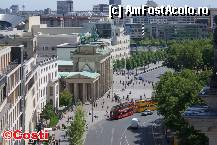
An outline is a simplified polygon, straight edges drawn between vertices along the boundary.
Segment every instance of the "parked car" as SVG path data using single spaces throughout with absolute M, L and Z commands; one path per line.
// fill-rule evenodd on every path
M 142 112 L 141 116 L 143 116 L 152 115 L 153 113 L 153 112 L 149 110 L 144 110 L 146 111 Z
M 143 112 L 142 111 L 141 116 L 147 116 L 148 114 L 148 112 Z

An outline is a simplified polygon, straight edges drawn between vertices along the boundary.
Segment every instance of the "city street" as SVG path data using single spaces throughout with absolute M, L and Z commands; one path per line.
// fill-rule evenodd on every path
M 167 71 L 173 71 L 165 67 L 162 67 L 162 62 L 158 62 L 160 63 L 147 65 L 145 74 L 144 72 L 144 68 L 138 68 L 137 72 L 138 76 L 131 75 L 127 76 L 115 73 L 114 72 L 113 79 L 113 89 L 109 90 L 106 94 L 95 102 L 98 106 L 93 107 L 93 116 L 92 113 L 92 105 L 88 102 L 84 105 L 84 109 L 86 113 L 87 126 L 87 130 L 85 136 L 85 145 L 148 145 L 166 145 L 164 133 L 159 120 L 161 118 L 155 111 L 153 115 L 147 116 L 143 116 L 139 113 L 137 113 L 132 116 L 118 120 L 111 121 L 107 120 L 110 110 L 114 106 L 119 104 L 113 100 L 111 96 L 112 93 L 117 94 L 120 98 L 121 102 L 125 102 L 128 95 L 130 99 L 136 100 L 141 98 L 144 99 L 151 98 L 153 90 L 153 84 L 159 81 L 159 77 Z M 67 138 L 65 135 L 66 130 L 62 129 L 54 131 L 56 141 L 57 140 L 61 140 L 61 145 L 68 145 Z M 138 130 L 131 130 L 128 128 L 130 124 L 132 118 L 137 117 L 140 122 L 140 126 Z M 69 125 L 71 120 L 68 123 L 68 118 L 73 116 L 74 113 L 69 111 L 63 117 L 58 124 L 58 126 L 62 126 L 62 124 Z M 125 90 L 125 84 L 122 82 L 128 82 L 131 80 L 133 81 L 127 85 Z
M 153 123 L 161 117 L 159 116 L 158 116 L 156 112 L 152 115 L 148 116 L 141 116 L 140 112 L 134 115 L 123 119 L 111 121 L 107 120 L 102 121 L 91 128 L 90 128 L 86 138 L 86 140 L 85 144 L 88 145 L 132 145 L 136 144 L 143 145 L 154 145 L 155 141 L 153 135 L 154 137 L 153 127 Z M 134 118 L 134 117 L 138 118 L 140 122 L 140 126 L 137 130 L 133 130 L 129 128 L 130 123 L 132 118 Z
M 94 108 L 94 115 L 98 116 L 92 120 L 92 115 L 88 114 L 91 112 L 91 105 L 86 105 L 84 110 L 87 110 L 87 115 L 88 131 L 86 136 L 85 145 L 137 145 L 135 144 L 142 145 L 164 145 L 165 140 L 165 136 L 163 134 L 163 130 L 160 126 L 161 122 L 159 122 L 160 116 L 156 112 L 150 116 L 143 116 L 139 113 L 137 113 L 132 116 L 118 120 L 110 121 L 106 120 L 106 116 L 110 111 L 111 107 L 117 104 L 116 102 L 112 101 L 112 98 L 106 98 L 107 94 L 112 93 L 112 89 L 101 98 L 97 102 L 98 106 Z M 129 75 L 129 78 L 123 75 L 114 73 L 113 78 L 113 93 L 118 94 L 121 98 L 121 102 L 125 102 L 128 94 L 129 98 L 134 100 L 142 98 L 143 99 L 152 98 L 153 87 L 152 85 L 158 81 L 159 81 L 159 77 L 167 71 L 173 71 L 165 67 L 161 67 L 162 63 L 161 62 L 157 64 L 150 64 L 146 69 L 147 73 L 143 73 L 144 70 L 142 68 L 137 70 L 137 78 L 133 75 Z M 138 130 L 132 130 L 128 129 L 131 119 L 135 117 L 138 118 L 140 122 L 140 126 Z M 124 89 L 125 86 L 124 81 L 128 82 L 132 79 L 132 83 L 126 85 L 126 89 Z M 139 77 L 143 77 L 143 80 L 137 79 Z M 159 123 L 155 123 L 156 120 Z

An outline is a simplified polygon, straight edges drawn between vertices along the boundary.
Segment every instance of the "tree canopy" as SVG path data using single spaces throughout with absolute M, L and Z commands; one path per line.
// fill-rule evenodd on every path
M 72 103 L 72 94 L 66 89 L 60 93 L 60 100 L 59 103 L 60 101 L 60 106 L 70 106 Z
M 202 69 L 211 68 L 213 65 L 213 49 L 212 40 L 210 39 L 206 39 L 204 40 L 191 40 L 175 41 L 171 41 L 168 46 L 170 46 L 166 50 L 167 57 L 164 64 L 165 65 L 168 67 L 175 69 L 177 71 L 179 71 L 183 69 L 193 69 L 198 70 Z
M 55 112 L 53 107 L 51 103 L 47 103 L 43 109 L 43 110 L 41 114 L 41 118 L 43 118 L 50 121 L 49 126 L 49 127 L 53 127 L 56 126 L 57 122 L 58 124 L 58 120 L 59 122 L 57 114 Z
M 203 145 L 207 142 L 207 138 L 202 134 L 196 131 L 186 123 L 182 115 L 182 114 L 190 105 L 199 104 L 203 103 L 203 102 L 197 95 L 202 88 L 207 82 L 210 75 L 211 75 L 211 71 L 203 72 L 199 73 L 195 71 L 189 70 L 183 70 L 182 72 L 178 73 L 179 72 L 175 73 L 168 72 L 164 74 L 161 78 L 159 83 L 157 84 L 155 89 L 156 93 L 156 98 L 159 103 L 158 104 L 158 109 L 159 111 L 164 117 L 165 122 L 167 126 L 168 127 L 176 131 L 181 140 L 181 144 L 190 145 Z
M 129 70 L 134 69 L 138 67 L 141 67 L 150 63 L 156 63 L 158 61 L 164 60 L 166 56 L 165 52 L 163 51 L 165 50 L 159 50 L 155 51 L 152 51 L 140 52 L 132 55 L 131 57 L 127 58 L 126 59 L 126 69 Z M 125 60 L 122 58 L 123 59 L 114 61 L 113 65 L 114 69 L 115 70 L 124 69 L 125 67 Z
M 75 113 L 74 121 L 72 121 L 70 126 L 69 127 L 67 133 L 68 131 L 69 137 L 69 141 L 70 145 L 83 145 L 83 137 L 85 130 L 85 121 L 86 123 L 85 119 L 84 110 L 83 112 L 82 106 L 78 106 Z

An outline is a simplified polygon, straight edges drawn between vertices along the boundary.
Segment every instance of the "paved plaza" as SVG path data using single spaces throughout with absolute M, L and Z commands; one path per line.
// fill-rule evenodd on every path
M 106 120 L 108 115 L 109 115 L 110 110 L 113 106 L 118 104 L 118 102 L 115 102 L 113 98 L 112 99 L 112 95 L 116 94 L 120 96 L 121 102 L 123 102 L 127 101 L 125 97 L 129 96 L 129 100 L 133 99 L 136 100 L 141 98 L 142 96 L 142 99 L 147 99 L 152 97 L 153 88 L 153 84 L 160 80 L 158 79 L 160 78 L 158 77 L 170 69 L 164 68 L 166 67 L 161 67 L 162 63 L 162 62 L 155 64 L 154 64 L 150 64 L 148 68 L 148 66 L 146 66 L 146 71 L 144 74 L 144 68 L 141 68 L 137 70 L 137 75 L 135 75 L 136 71 L 135 70 L 133 71 L 134 75 L 122 75 L 121 73 L 117 73 L 115 72 L 113 76 L 113 88 L 109 90 L 106 94 L 95 102 L 95 106 L 93 106 L 88 102 L 84 103 L 84 108 L 86 116 L 87 124 L 87 133 L 89 129 L 92 129 L 96 127 L 101 121 Z M 67 130 L 65 130 L 61 128 L 60 130 L 56 130 L 55 133 L 55 139 L 59 139 L 61 140 L 60 145 L 68 145 L 67 139 L 65 132 Z M 63 118 L 59 121 L 58 126 L 62 126 L 62 124 L 65 124 L 66 126 L 70 125 L 70 117 L 73 118 L 73 112 L 69 111 L 65 113 Z M 139 77 L 143 77 L 145 79 L 141 80 L 140 81 Z M 123 82 L 127 82 L 126 85 L 126 89 L 125 87 L 125 83 Z M 92 113 L 92 108 L 93 110 L 93 116 Z M 69 123 L 68 121 L 69 118 Z

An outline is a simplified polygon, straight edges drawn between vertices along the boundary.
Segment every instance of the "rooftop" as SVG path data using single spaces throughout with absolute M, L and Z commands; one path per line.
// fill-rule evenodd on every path
M 57 60 L 57 57 L 38 57 L 37 60 L 37 64 L 42 65 L 52 62 Z
M 76 75 L 80 75 L 91 78 L 95 78 L 94 79 L 98 77 L 99 75 L 100 77 L 100 74 L 95 72 L 90 72 L 85 71 L 81 72 L 58 72 L 58 77 L 61 78 L 68 78 Z
M 0 50 L 6 48 L 6 47 L 10 47 L 11 46 L 4 45 L 0 45 Z
M 72 61 L 58 60 L 57 62 L 58 66 L 72 66 L 73 64 L 73 62 Z
M 102 55 L 106 55 L 110 54 L 110 49 L 106 47 L 104 46 L 106 45 L 102 45 L 101 46 L 102 42 L 92 42 L 88 44 L 83 44 L 78 47 L 82 48 L 77 50 L 73 53 L 76 54 L 80 55 L 78 54 L 84 55 L 82 54 L 89 55 L 94 55 L 98 54 Z M 92 53 L 87 52 L 86 54 L 86 50 L 91 49 L 93 49 L 94 46 L 94 48 L 96 52 L 97 53 L 93 53 L 91 52 Z M 85 49 L 85 54 L 84 52 Z
M 38 38 L 42 37 L 40 38 L 49 37 L 55 37 L 53 38 L 60 37 L 78 37 L 78 34 L 74 33 L 70 34 L 58 34 L 54 35 L 46 34 L 41 34 L 36 37 L 40 37 Z M 75 28 L 77 27 L 72 27 Z M 53 26 L 52 28 L 54 28 Z M 79 26 L 79 28 L 80 28 L 80 27 Z M 82 27 L 81 26 L 81 28 L 82 28 Z
M 208 106 L 204 105 L 196 105 L 198 106 L 193 106 L 188 108 L 183 114 L 184 117 L 187 118 L 217 118 L 217 112 L 216 112 L 209 110 Z
M 110 53 L 110 49 L 106 48 L 97 48 L 96 51 L 96 53 L 100 54 L 105 55 Z
M 59 48 L 77 48 L 77 44 L 66 43 L 64 43 L 56 46 Z

